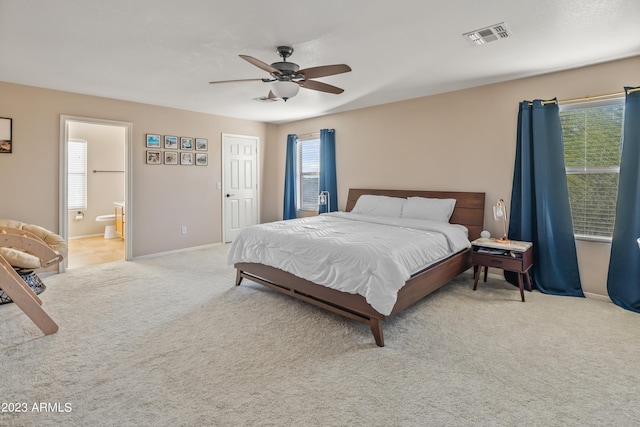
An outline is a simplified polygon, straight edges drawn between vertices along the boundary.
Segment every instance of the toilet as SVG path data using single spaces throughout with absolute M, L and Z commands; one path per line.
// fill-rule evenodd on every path
M 113 239 L 118 237 L 115 231 L 115 213 L 110 215 L 101 215 L 96 217 L 96 222 L 101 222 L 105 223 L 104 239 Z

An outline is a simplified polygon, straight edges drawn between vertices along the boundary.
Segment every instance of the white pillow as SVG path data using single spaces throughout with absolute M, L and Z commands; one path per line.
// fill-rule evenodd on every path
M 357 214 L 373 216 L 394 217 L 400 219 L 406 199 L 394 197 L 373 195 L 361 195 L 356 202 L 354 207 L 351 212 Z
M 445 199 L 414 197 L 409 197 L 406 202 L 402 212 L 402 218 L 421 219 L 430 220 L 448 223 L 454 209 L 456 203 L 456 199 Z

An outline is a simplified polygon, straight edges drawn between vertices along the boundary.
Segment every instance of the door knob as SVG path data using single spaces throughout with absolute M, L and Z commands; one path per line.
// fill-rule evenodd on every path
M 226 198 L 227 197 L 235 196 L 235 194 L 226 194 Z

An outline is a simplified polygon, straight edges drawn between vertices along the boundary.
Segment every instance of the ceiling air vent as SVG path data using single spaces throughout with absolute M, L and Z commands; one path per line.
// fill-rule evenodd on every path
M 511 36 L 511 33 L 504 22 L 487 27 L 477 30 L 463 34 L 463 36 L 476 45 L 482 45 L 488 43 L 493 42 L 497 40 L 507 38 Z

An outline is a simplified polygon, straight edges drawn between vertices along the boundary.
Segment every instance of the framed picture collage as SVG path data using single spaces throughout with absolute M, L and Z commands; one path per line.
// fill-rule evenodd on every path
M 204 138 L 181 137 L 169 135 L 151 134 L 146 134 L 146 164 L 157 165 L 163 164 L 168 165 L 185 165 L 208 166 L 208 140 Z

